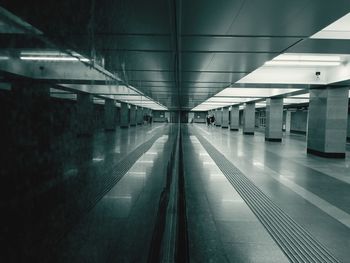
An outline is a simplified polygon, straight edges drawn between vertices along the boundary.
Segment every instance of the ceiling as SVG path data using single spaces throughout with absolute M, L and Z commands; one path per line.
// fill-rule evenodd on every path
M 119 82 L 134 87 L 142 93 L 170 109 L 191 109 L 226 88 L 231 86 L 275 57 L 285 52 L 302 53 L 333 53 L 346 54 L 350 53 L 350 40 L 338 40 L 310 39 L 310 37 L 336 20 L 350 12 L 350 0 L 323 1 L 319 0 L 215 0 L 194 0 L 190 1 L 172 0 L 88 0 L 34 0 L 30 1 L 16 0 L 1 0 L 0 5 L 38 30 L 37 35 L 3 25 L 0 19 L 0 48 L 4 50 L 41 50 L 51 48 L 52 43 L 63 50 L 70 49 L 90 59 L 104 61 L 104 70 L 116 75 Z M 255 89 L 266 88 L 267 83 L 253 82 Z M 297 86 L 289 85 L 290 89 L 300 89 L 300 83 L 293 83 Z M 254 89 L 246 92 L 253 97 L 259 97 L 259 92 L 254 96 Z M 240 89 L 246 88 L 241 85 Z

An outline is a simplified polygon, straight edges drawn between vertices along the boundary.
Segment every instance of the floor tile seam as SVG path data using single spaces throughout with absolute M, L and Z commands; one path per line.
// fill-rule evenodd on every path
M 311 169 L 327 177 L 330 177 L 340 181 L 340 183 L 346 182 L 345 183 L 349 184 L 350 182 L 344 181 L 340 178 L 328 174 L 317 170 L 312 167 L 308 166 L 307 164 L 296 161 L 293 160 L 294 163 L 298 165 L 298 164 L 307 168 L 307 169 Z M 272 151 L 268 149 L 265 148 L 265 152 L 266 151 L 273 154 L 277 155 L 278 157 L 282 159 L 285 158 L 283 155 L 278 154 L 274 151 Z M 251 145 L 255 144 L 250 141 L 247 142 L 250 143 Z M 306 153 L 305 151 L 305 156 L 307 157 Z
M 211 148 L 215 149 L 215 145 L 214 147 L 213 145 L 209 143 L 211 146 L 211 147 L 208 145 L 209 148 Z M 326 251 L 328 254 L 327 250 L 324 250 L 325 248 L 322 244 L 321 247 L 324 247 L 322 248 L 324 249 L 320 251 Z M 305 229 L 303 230 L 305 233 L 308 233 L 307 231 L 305 232 Z M 316 241 L 316 243 L 318 243 L 316 239 L 312 239 Z M 231 163 L 232 166 L 232 162 L 229 161 L 228 162 L 228 163 Z M 218 150 L 215 151 L 220 152 Z M 225 157 L 224 154 L 223 157 Z M 203 146 L 205 147 L 204 144 Z M 281 246 L 280 247 L 281 249 Z
M 233 163 L 232 157 L 229 155 L 228 154 L 226 150 L 222 148 L 222 146 L 218 148 L 216 147 L 230 162 Z M 331 177 L 326 174 L 321 173 L 325 176 L 325 178 L 329 178 L 335 180 L 336 180 L 336 182 L 342 185 L 344 185 L 344 183 L 341 183 L 343 182 L 339 180 Z M 318 194 L 314 193 L 313 193 L 312 189 L 305 189 L 312 193 L 316 195 Z M 340 205 L 334 204 L 333 205 L 333 206 L 337 207 Z M 318 173 L 320 173 L 320 172 L 317 171 L 313 169 L 312 170 Z M 328 200 L 327 202 L 331 203 L 333 201 Z M 267 166 L 270 170 L 274 170 L 273 169 Z M 325 183 L 324 183 L 325 185 L 327 184 Z M 296 184 L 298 185 L 297 183 L 294 184 Z M 340 207 L 339 209 L 341 210 Z M 344 212 L 346 213 L 345 210 Z M 301 187 L 303 186 L 301 186 L 299 185 Z
M 309 192 L 311 196 L 312 195 L 316 196 L 321 202 L 325 204 L 327 203 L 330 204 L 326 206 L 331 206 L 337 208 L 334 210 L 340 210 L 339 213 L 346 213 L 345 217 L 350 216 L 347 212 L 340 208 L 338 204 L 332 204 L 331 201 L 327 201 L 327 200 L 321 197 L 316 193 L 313 192 L 312 189 L 307 189 L 295 182 L 291 182 L 298 188 L 302 188 L 304 193 L 305 192 Z M 273 178 L 277 182 L 293 192 L 294 193 L 302 197 L 303 199 L 322 210 L 324 212 L 328 214 L 328 213 L 317 205 L 316 205 L 311 201 L 298 193 L 290 187 L 283 183 L 283 181 L 275 178 L 277 176 L 274 176 L 268 175 Z M 233 162 L 232 158 L 229 156 L 227 156 L 227 152 L 222 152 L 222 149 L 218 149 L 231 163 Z M 276 174 L 280 175 L 271 168 L 267 166 L 266 167 L 269 171 L 269 175 L 270 173 Z M 258 167 L 255 169 L 259 169 L 263 171 L 263 173 L 266 173 L 265 167 L 264 170 Z M 328 182 L 324 182 L 323 185 L 328 186 Z M 348 222 L 344 224 L 348 225 Z M 335 219 L 339 221 L 336 217 Z M 331 214 L 329 215 L 333 217 Z M 250 176 L 247 177 L 250 178 Z M 341 222 L 342 224 L 342 219 Z
M 319 206 L 314 204 L 316 203 L 306 196 L 312 197 L 314 199 L 319 199 L 318 203 L 322 202 L 324 206 L 331 207 L 333 207 L 341 213 L 345 213 L 347 215 L 345 216 L 350 216 L 350 214 L 340 208 L 337 204 L 333 204 L 321 197 L 315 193 L 286 178 L 282 179 L 276 177 L 280 175 L 280 174 L 276 172 L 272 169 L 268 167 L 267 166 L 268 170 L 267 172 L 266 169 L 262 169 L 264 173 L 268 172 L 270 174 L 274 174 L 269 176 L 280 184 L 293 192 L 301 197 L 307 202 L 317 207 L 324 212 L 326 211 Z M 328 183 L 324 183 L 325 186 Z M 291 181 L 289 182 L 287 184 L 287 181 Z M 330 213 L 329 215 L 333 217 Z M 261 168 L 256 168 L 259 169 Z
M 110 187 L 110 189 L 108 189 L 109 187 L 108 188 L 100 192 L 103 192 L 101 198 L 96 197 L 93 201 L 89 202 L 90 204 L 86 205 L 88 206 L 87 211 L 88 211 L 85 215 L 85 216 L 89 214 L 96 206 L 102 199 L 119 181 L 127 172 L 129 169 L 125 171 L 124 175 L 121 175 L 121 178 L 117 178 L 117 180 L 115 183 L 113 179 L 113 182 L 112 182 L 114 186 Z M 151 139 L 143 144 L 143 145 L 151 147 L 155 141 L 160 137 L 162 133 L 159 133 L 159 137 L 158 136 L 157 138 L 158 134 L 154 135 Z M 60 242 L 65 239 L 63 237 L 57 242 Z M 150 143 L 153 138 L 154 142 L 149 145 L 147 144 Z M 65 236 L 71 231 L 69 231 L 63 236 Z M 136 148 L 135 151 L 137 150 Z M 131 166 L 130 169 L 132 166 L 131 164 Z M 140 146 L 141 148 L 141 145 Z M 96 200 L 98 201 L 95 201 Z

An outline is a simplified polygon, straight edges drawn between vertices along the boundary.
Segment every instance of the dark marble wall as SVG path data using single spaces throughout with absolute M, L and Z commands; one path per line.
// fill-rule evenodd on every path
M 52 237 L 58 233 L 63 233 L 66 226 L 75 218 L 74 213 L 77 209 L 70 210 L 65 206 L 69 204 L 71 200 L 82 200 L 78 189 L 82 189 L 82 185 L 86 185 L 87 175 L 92 172 L 86 164 L 91 162 L 93 157 L 94 143 L 100 140 L 98 134 L 104 127 L 104 105 L 94 104 L 93 117 L 93 136 L 77 137 L 77 103 L 73 100 L 53 98 L 49 93 L 49 87 L 43 84 L 25 83 L 12 86 L 12 90 L 0 90 L 0 116 L 1 120 L 0 141 L 2 148 L 0 178 L 0 205 L 2 212 L 0 226 L 0 241 L 7 243 L 7 253 L 14 255 L 36 255 L 32 245 L 36 243 L 44 246 L 56 239 Z M 17 258 L 14 262 L 22 262 L 23 258 Z M 16 252 L 25 250 L 29 251 L 20 254 Z

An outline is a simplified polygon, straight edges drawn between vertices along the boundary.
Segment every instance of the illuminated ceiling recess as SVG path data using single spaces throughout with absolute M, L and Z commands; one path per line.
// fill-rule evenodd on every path
M 144 107 L 149 108 L 153 110 L 167 110 L 167 108 L 159 103 L 154 101 L 148 97 L 139 92 L 138 90 L 131 86 L 119 85 L 86 85 L 66 84 L 61 85 L 72 90 L 78 90 L 86 92 L 103 97 L 115 99 L 115 100 L 135 105 L 140 107 Z M 40 62 L 53 62 L 51 63 L 60 62 L 90 62 L 90 60 L 84 57 L 78 53 L 73 51 L 67 53 L 61 52 L 54 50 L 45 50 L 43 51 L 21 51 L 20 55 L 20 59 L 25 61 Z M 62 92 L 60 93 L 56 91 L 51 94 L 55 97 L 72 99 L 76 99 L 76 95 L 70 93 Z M 100 99 L 95 101 L 95 103 L 104 103 L 102 99 Z
M 239 105 L 251 101 L 257 101 L 256 106 L 257 108 L 262 106 L 261 101 L 267 98 L 278 95 L 285 98 L 284 105 L 307 103 L 309 102 L 309 96 L 308 89 L 309 85 L 325 85 L 350 79 L 350 54 L 312 53 L 286 53 L 277 56 L 271 60 L 265 62 L 262 66 L 240 79 L 235 83 L 247 85 L 248 88 L 235 87 L 234 84 L 192 109 L 194 111 L 205 111 L 235 105 Z M 350 13 L 349 13 L 329 25 L 320 31 L 310 37 L 310 39 L 350 39 Z M 281 89 L 263 88 L 258 86 L 265 84 L 281 84 L 290 87 L 297 84 L 299 89 Z M 296 95 L 289 95 L 295 92 L 304 92 L 304 94 Z M 254 88 L 249 88 L 249 84 L 254 84 Z
M 0 6 L 0 33 L 13 34 L 28 34 L 32 37 L 36 35 L 40 35 L 44 37 L 39 39 L 34 39 L 40 43 L 40 48 L 29 47 L 25 48 L 19 48 L 14 52 L 4 49 L 1 50 L 0 57 L 0 70 L 14 74 L 32 78 L 49 79 L 57 83 L 57 89 L 50 89 L 50 95 L 53 97 L 76 100 L 77 98 L 77 91 L 86 92 L 94 95 L 94 103 L 104 104 L 104 98 L 111 98 L 116 100 L 126 102 L 138 106 L 149 108 L 153 110 L 164 110 L 168 109 L 131 85 L 122 85 L 120 78 L 106 69 L 102 66 L 77 52 L 68 49 L 62 50 L 55 44 L 45 37 L 43 33 L 10 12 Z M 44 75 L 41 73 L 44 68 L 48 72 Z M 11 42 L 11 35 L 9 35 L 9 42 Z M 123 95 L 122 99 L 116 97 Z M 135 94 L 139 99 L 135 100 Z M 39 62 L 40 67 L 37 66 Z
M 312 39 L 350 39 L 350 26 L 349 28 L 350 22 L 350 13 L 348 13 L 348 14 L 342 17 L 333 23 L 323 29 L 310 37 Z

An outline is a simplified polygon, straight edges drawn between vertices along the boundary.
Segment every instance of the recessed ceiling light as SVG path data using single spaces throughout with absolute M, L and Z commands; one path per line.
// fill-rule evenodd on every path
M 349 27 L 350 21 L 350 13 L 347 14 L 329 25 L 320 31 L 310 37 L 310 38 L 315 39 L 350 39 L 350 31 Z
M 273 61 L 269 61 L 265 62 L 265 65 L 270 66 L 338 66 L 342 63 L 341 62 L 323 61 L 290 61 L 284 60 L 286 61 L 279 60 L 281 61 L 277 61 L 271 60 Z
M 20 59 L 23 60 L 40 61 L 78 61 L 89 62 L 89 59 L 84 58 L 66 57 L 42 56 L 21 56 Z
M 280 55 L 273 59 L 273 61 L 310 61 L 314 62 L 318 61 L 323 62 L 341 62 L 341 58 L 340 56 L 330 55 L 318 55 L 298 54 L 294 54 L 286 53 L 288 54 L 284 54 Z

